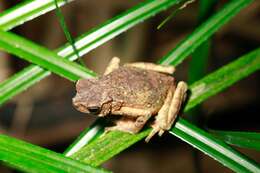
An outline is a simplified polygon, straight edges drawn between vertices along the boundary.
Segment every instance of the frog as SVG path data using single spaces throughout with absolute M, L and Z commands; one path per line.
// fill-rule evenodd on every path
M 148 62 L 136 62 L 120 65 L 120 59 L 114 56 L 111 60 L 105 70 L 104 74 L 98 77 L 94 78 L 81 79 L 76 82 L 76 94 L 71 101 L 76 109 L 81 112 L 107 118 L 117 116 L 118 118 L 114 120 L 114 126 L 106 127 L 105 132 L 115 131 L 117 130 L 134 134 L 139 133 L 150 118 L 153 117 L 153 121 L 151 123 L 152 130 L 144 141 L 148 142 L 157 133 L 160 137 L 164 132 L 169 130 L 175 121 L 183 103 L 184 103 L 187 94 L 188 86 L 183 80 L 177 83 L 173 75 L 175 71 L 175 67 L 170 65 L 160 65 Z

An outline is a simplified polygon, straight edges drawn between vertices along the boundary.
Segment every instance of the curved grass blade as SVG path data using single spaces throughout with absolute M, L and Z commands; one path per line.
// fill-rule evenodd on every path
M 0 29 L 4 30 L 6 31 L 11 29 L 26 22 L 46 13 L 56 8 L 53 0 L 29 0 L 31 1 L 26 1 L 19 4 L 13 7 L 8 9 L 0 14 Z M 67 3 L 73 1 L 71 0 L 57 0 L 59 6 L 61 6 Z
M 189 143 L 196 148 L 202 151 L 229 168 L 237 172 L 256 172 L 260 171 L 259 165 L 245 156 L 236 151 L 220 140 L 215 140 L 215 137 L 189 123 L 181 118 L 180 117 L 173 129 L 172 127 L 171 133 L 175 134 L 176 136 Z M 223 67 L 200 80 L 190 86 L 191 95 L 184 109 L 185 113 L 208 98 L 222 91 L 237 81 L 260 69 L 260 48 L 248 54 Z M 122 132 L 111 132 L 95 139 L 87 145 L 80 149 L 75 153 L 71 155 L 72 158 L 83 161 L 86 163 L 93 165 L 99 165 L 143 138 L 149 133 L 150 129 L 141 132 L 136 135 L 127 134 Z M 227 154 L 225 156 L 224 150 Z
M 93 29 L 75 40 L 75 45 L 78 51 L 80 56 L 82 56 L 107 41 L 111 39 L 130 28 L 162 11 L 179 2 L 178 0 L 172 0 L 150 1 L 150 0 L 136 6 L 121 14 L 113 18 L 112 19 L 96 28 Z M 0 84 L 0 105 L 21 92 L 28 88 L 34 84 L 38 81 L 50 75 L 50 72 L 36 65 L 31 65 L 20 72 L 8 79 L 3 83 Z M 58 55 L 70 60 L 71 61 L 75 60 L 77 57 L 74 52 L 72 47 L 67 43 L 66 45 L 56 50 L 56 52 Z
M 59 56 L 54 52 L 51 51 L 44 47 L 38 45 L 17 35 L 10 32 L 2 31 L 0 29 L 0 49 L 2 49 L 10 53 L 15 55 L 28 61 L 39 65 L 47 69 L 51 70 L 51 71 L 68 79 L 74 81 L 79 79 L 80 78 L 89 78 L 89 77 L 94 75 L 94 72 L 91 71 L 73 62 L 71 62 Z
M 232 0 L 225 4 L 225 6 L 214 15 L 196 29 L 196 30 L 180 43 L 172 50 L 158 62 L 162 64 L 168 65 L 166 64 L 178 65 L 200 45 L 206 40 L 222 26 L 227 22 L 234 16 L 242 9 L 246 6 L 252 2 L 252 0 Z
M 173 50 L 172 53 L 182 57 L 179 59 L 183 59 L 186 57 L 182 56 L 185 54 L 186 56 L 186 52 L 191 53 L 193 52 L 189 49 L 188 45 L 191 44 L 188 42 L 193 42 L 198 44 L 195 45 L 199 46 L 202 41 L 198 41 L 201 39 L 201 34 L 204 34 L 202 33 L 207 32 L 207 27 L 209 27 L 209 26 L 214 28 L 216 24 L 216 26 L 220 27 L 220 24 L 224 24 L 222 21 L 225 14 L 229 14 L 226 18 L 225 20 L 229 20 L 235 15 L 230 14 L 231 12 L 236 13 L 238 13 L 237 8 L 237 3 L 241 4 L 246 3 L 245 0 L 240 0 L 236 1 L 232 1 L 228 4 L 230 5 L 225 6 L 224 10 L 221 10 L 213 16 L 211 17 L 210 21 L 207 21 L 206 24 L 201 25 L 198 29 L 185 39 L 186 41 L 181 42 L 178 47 L 178 48 Z M 72 143 L 70 147 L 71 149 L 72 150 L 77 151 L 81 149 L 76 147 L 79 146 L 75 143 Z M 170 59 L 167 59 L 163 60 L 168 63 L 177 65 L 179 65 L 175 63 L 178 61 L 171 62 L 172 59 L 171 56 L 166 56 Z M 83 143 L 88 144 L 91 140 L 91 138 L 86 138 L 85 142 L 84 143 L 81 139 L 77 139 Z M 83 139 L 85 135 L 88 135 L 88 130 L 85 130 L 86 133 L 81 135 L 81 136 Z M 97 135 L 101 133 L 102 133 L 102 129 L 100 127 L 100 132 L 97 132 Z M 72 153 L 67 150 L 71 155 Z M 247 1 L 247 4 L 249 4 L 249 1 Z M 196 35 L 198 32 L 199 36 Z M 241 9 L 242 9 L 242 7 L 238 8 Z M 208 37 L 204 38 L 207 39 Z M 224 13 L 224 15 L 221 14 Z
M 200 46 L 196 48 L 192 55 L 191 61 L 189 62 L 188 77 L 188 81 L 187 81 L 189 85 L 205 76 L 207 69 L 209 54 L 210 54 L 211 42 L 210 37 L 209 39 L 203 42 Z M 198 21 L 198 25 L 202 24 L 205 21 L 211 16 L 214 14 L 214 8 L 216 4 L 219 1 L 215 0 L 210 0 L 212 1 L 204 0 L 200 0 L 199 2 Z M 201 116 L 201 109 L 199 105 L 197 107 L 192 110 L 188 113 L 186 118 L 197 125 L 201 124 L 203 120 L 202 121 L 203 116 Z
M 198 149 L 207 155 L 218 161 L 235 172 L 259 172 L 260 170 L 260 165 L 253 160 L 235 150 L 221 140 L 217 139 L 212 135 L 201 129 L 188 122 L 183 119 L 180 119 L 176 124 L 174 128 L 171 129 L 170 133 L 181 139 L 189 144 L 194 147 Z
M 190 85 L 194 82 L 202 78 L 206 74 L 208 65 L 208 60 L 210 55 L 211 49 L 211 38 L 209 38 L 209 39 L 205 41 L 197 48 L 195 50 L 192 54 L 191 60 L 189 63 L 188 74 L 188 78 L 187 83 Z M 215 13 L 214 7 L 215 7 L 218 1 L 216 0 L 210 0 L 212 1 L 204 0 L 199 0 L 199 5 L 198 14 L 197 25 L 199 26 Z M 197 106 L 188 112 L 187 113 L 185 118 L 193 124 L 199 127 L 202 127 L 203 125 L 204 120 L 204 116 L 200 105 L 197 105 Z M 194 168 L 195 170 L 194 171 L 198 173 L 202 172 L 202 168 L 201 159 L 199 155 L 199 151 L 194 148 L 192 150 L 192 155 Z
M 101 173 L 105 173 L 110 172 L 100 168 L 96 168 L 76 161 L 72 159 L 65 157 L 62 155 L 40 147 L 3 135 L 0 135 L 0 160 L 7 164 L 20 170 L 33 173 L 37 172 L 38 173 L 47 173 L 45 172 L 51 173 L 70 172 Z
M 188 82 L 190 84 L 202 78 L 206 73 L 207 65 L 210 49 L 211 41 L 209 40 L 205 40 L 201 45 L 196 48 L 192 55 L 191 62 L 189 63 Z M 205 21 L 211 16 L 212 16 L 214 11 L 213 9 L 218 1 L 216 0 L 210 0 L 212 1 L 204 0 L 200 0 L 199 3 L 198 22 L 198 24 L 202 24 Z
M 209 129 L 209 132 L 218 138 L 224 141 L 229 144 L 243 148 L 246 148 L 260 151 L 260 133 L 256 132 L 249 132 L 233 131 L 229 131 L 215 130 Z
M 83 61 L 81 60 L 83 59 L 80 59 L 79 53 L 75 45 L 75 41 L 71 35 L 65 21 L 64 15 L 62 13 L 61 9 L 58 4 L 57 0 L 54 0 L 56 9 L 55 8 L 56 14 L 57 18 L 58 17 L 60 25 L 64 33 L 67 40 L 70 44 L 77 57 L 77 58 L 81 64 L 81 65 L 85 66 Z
M 190 89 L 192 93 L 190 99 L 189 97 L 189 102 L 185 107 L 184 111 L 187 111 L 205 100 L 211 96 L 215 95 L 216 94 L 235 83 L 236 82 L 244 78 L 254 72 L 259 70 L 260 68 L 260 48 L 257 49 L 245 55 L 229 64 L 222 67 L 213 73 L 208 75 L 207 76 L 191 85 Z
M 187 0 L 184 2 L 167 17 L 160 23 L 157 27 L 158 30 L 162 28 L 165 24 L 175 16 L 183 9 L 187 7 L 187 5 L 191 4 L 192 3 L 196 1 L 194 0 Z

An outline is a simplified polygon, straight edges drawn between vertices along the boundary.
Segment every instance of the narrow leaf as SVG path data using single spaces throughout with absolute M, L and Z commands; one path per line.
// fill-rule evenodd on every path
M 252 2 L 252 0 L 232 0 L 225 4 L 226 5 L 222 8 L 205 22 L 201 25 L 191 34 L 160 60 L 159 63 L 163 64 L 167 64 L 178 65 L 200 45 L 206 40 L 222 26 L 227 22 L 234 16 L 242 9 L 246 6 Z
M 29 1 L 25 1 L 13 7 L 8 9 L 0 14 L 0 29 L 5 30 L 10 30 L 15 27 L 35 18 L 48 12 L 56 8 L 53 0 L 31 0 Z M 65 5 L 63 4 L 73 1 L 71 0 L 56 0 L 58 1 L 58 5 L 60 6 Z
M 71 35 L 65 21 L 64 15 L 62 13 L 61 9 L 58 4 L 57 0 L 53 0 L 55 1 L 55 5 L 56 9 L 55 8 L 56 14 L 57 18 L 58 17 L 60 25 L 65 35 L 67 40 L 72 47 L 73 50 L 81 64 L 82 65 L 84 66 L 84 62 L 80 58 L 79 53 L 75 45 L 75 41 L 73 37 Z
M 158 30 L 162 28 L 162 26 L 163 26 L 170 20 L 175 16 L 176 16 L 178 12 L 179 12 L 183 9 L 187 7 L 187 5 L 191 4 L 192 3 L 196 1 L 194 0 L 187 0 L 184 2 L 176 9 L 166 18 L 160 23 L 157 27 Z
M 0 160 L 7 164 L 11 165 L 11 166 L 23 171 L 31 173 L 46 173 L 46 172 L 50 173 L 71 172 L 102 173 L 109 172 L 100 168 L 96 168 L 76 161 L 66 157 L 62 155 L 40 147 L 18 140 L 4 135 L 0 135 Z
M 211 43 L 211 39 L 209 38 L 208 40 L 204 41 L 201 45 L 196 48 L 192 55 L 191 61 L 189 62 L 188 77 L 188 81 L 187 79 L 188 84 L 191 84 L 196 81 L 202 78 L 206 73 L 207 72 L 208 60 L 210 53 Z M 204 0 L 199 0 L 198 22 L 198 26 L 199 25 L 206 21 L 209 17 L 213 15 L 215 11 L 214 8 L 216 4 L 219 1 L 215 0 L 210 0 L 212 1 Z M 195 124 L 200 126 L 203 120 L 202 121 L 203 116 L 199 105 L 198 106 L 187 113 L 187 119 L 189 120 Z
M 207 76 L 191 85 L 190 89 L 192 94 L 189 99 L 189 103 L 185 107 L 184 111 L 188 111 L 189 110 L 198 104 L 202 102 L 207 99 L 207 98 L 216 94 L 235 83 L 236 82 L 244 78 L 254 72 L 260 69 L 260 48 L 257 49 L 247 54 L 238 59 L 231 63 L 219 69 L 213 73 L 208 75 Z
M 214 130 L 210 129 L 209 132 L 213 134 L 213 135 L 229 144 L 240 147 L 245 148 L 256 150 L 260 151 L 260 133 L 256 132 L 248 132 L 234 131 L 230 131 Z
M 235 172 L 246 172 L 251 173 L 260 172 L 260 165 L 253 160 L 242 154 L 237 151 L 222 141 L 218 139 L 212 135 L 201 129 L 188 122 L 183 119 L 180 119 L 176 124 L 174 128 L 172 128 L 170 133 L 188 143 L 192 146 L 198 149 L 203 152 L 207 155 L 218 161 Z
M 71 62 L 63 58 L 62 58 L 55 53 L 51 51 L 44 47 L 38 45 L 30 41 L 10 32 L 2 31 L 0 29 L 0 49 L 4 50 L 28 61 L 39 65 L 56 73 L 70 80 L 74 81 L 79 79 L 80 78 L 89 78 L 89 77 L 94 75 L 94 72 L 90 71 L 79 65 L 73 62 Z
M 34 43 L 17 35 L 10 32 L 2 31 L 0 29 L 0 49 L 4 50 L 28 61 L 39 65 L 47 69 L 48 69 L 57 74 L 67 78 L 70 80 L 74 81 L 79 79 L 80 78 L 89 78 L 89 77 L 94 75 L 94 72 L 90 71 L 79 65 L 75 63 L 68 60 L 62 58 L 55 53 L 51 51 L 44 47 L 37 45 Z
M 211 42 L 210 40 L 205 40 L 201 45 L 196 48 L 192 55 L 192 58 L 190 63 L 189 64 L 188 83 L 191 84 L 195 81 L 196 81 L 202 78 L 206 73 L 207 65 L 210 52 L 210 48 Z M 199 0 L 199 6 L 198 19 L 198 23 L 199 25 L 206 21 L 214 12 L 214 10 L 213 9 L 217 2 L 217 0 L 210 0 L 212 1 L 204 0 Z

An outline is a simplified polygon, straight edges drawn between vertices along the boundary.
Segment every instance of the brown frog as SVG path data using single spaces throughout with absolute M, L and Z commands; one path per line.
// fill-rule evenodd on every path
M 106 131 L 118 130 L 133 133 L 139 132 L 151 116 L 156 116 L 152 127 L 153 129 L 146 139 L 147 143 L 157 132 L 161 136 L 165 131 L 170 129 L 176 117 L 185 98 L 187 87 L 186 83 L 181 81 L 176 85 L 175 79 L 171 75 L 176 69 L 172 66 L 165 66 L 148 63 L 138 62 L 119 66 L 120 60 L 115 57 L 111 61 L 105 71 L 104 75 L 98 78 L 86 79 L 80 79 L 76 85 L 77 94 L 73 99 L 73 104 L 79 111 L 96 115 L 102 117 L 110 115 L 119 115 L 122 117 L 115 121 L 115 126 L 107 127 Z

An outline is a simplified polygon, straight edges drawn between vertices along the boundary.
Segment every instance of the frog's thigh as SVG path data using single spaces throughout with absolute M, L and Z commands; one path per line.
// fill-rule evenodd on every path
M 119 68 L 120 60 L 118 57 L 113 57 L 106 68 L 105 73 L 104 71 L 104 75 L 106 75 Z
M 161 131 L 163 131 L 164 128 L 161 128 L 167 126 L 167 118 L 169 110 L 173 96 L 173 95 L 175 88 L 174 86 L 171 86 L 168 91 L 166 98 L 163 105 L 159 111 L 156 117 L 154 124 L 152 126 L 153 129 L 152 130 L 148 136 L 146 137 L 145 141 L 147 142 L 157 133 Z
M 175 69 L 173 66 L 167 65 L 160 65 L 152 63 L 138 62 L 134 63 L 125 64 L 124 66 L 133 67 L 139 68 L 147 70 L 150 70 L 163 73 L 172 74 L 174 73 Z
M 181 107 L 181 104 L 184 102 L 186 94 L 188 87 L 186 83 L 182 81 L 178 83 L 177 87 L 172 99 L 168 114 L 167 125 L 166 130 L 169 130 L 174 122 L 175 118 L 176 120 L 177 114 L 178 114 Z

